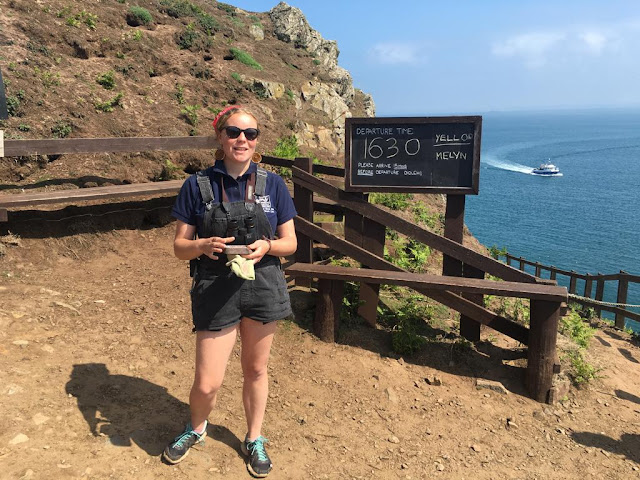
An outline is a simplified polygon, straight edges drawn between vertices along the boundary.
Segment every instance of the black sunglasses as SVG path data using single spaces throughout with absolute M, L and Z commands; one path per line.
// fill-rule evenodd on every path
M 246 139 L 250 141 L 255 140 L 259 135 L 259 129 L 255 128 L 240 129 L 239 127 L 235 126 L 227 126 L 223 128 L 223 129 L 228 137 L 231 139 L 235 139 L 239 137 L 241 133 L 244 133 Z

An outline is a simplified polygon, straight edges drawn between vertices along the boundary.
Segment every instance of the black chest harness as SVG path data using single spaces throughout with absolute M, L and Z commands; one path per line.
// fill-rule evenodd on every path
M 256 172 L 251 174 L 247 181 L 244 201 L 230 202 L 224 187 L 224 177 L 220 174 L 214 174 L 214 181 L 219 181 L 222 202 L 215 202 L 210 178 L 205 171 L 198 172 L 196 178 L 202 200 L 205 206 L 202 222 L 198 229 L 202 238 L 215 237 L 235 237 L 233 245 L 248 245 L 263 237 L 273 239 L 273 233 L 269 222 L 261 206 L 256 206 L 255 196 L 265 196 L 267 176 L 267 172 L 259 167 Z M 191 276 L 209 273 L 214 274 L 219 274 L 231 271 L 226 265 L 226 256 L 218 254 L 218 260 L 213 260 L 204 254 L 190 262 Z M 278 258 L 266 255 L 255 267 L 256 268 L 280 262 Z

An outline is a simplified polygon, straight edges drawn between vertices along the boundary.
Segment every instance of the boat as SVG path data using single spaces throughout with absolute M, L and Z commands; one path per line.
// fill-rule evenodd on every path
M 532 174 L 536 175 L 547 176 L 561 176 L 560 169 L 549 161 L 541 164 L 539 167 L 532 169 Z

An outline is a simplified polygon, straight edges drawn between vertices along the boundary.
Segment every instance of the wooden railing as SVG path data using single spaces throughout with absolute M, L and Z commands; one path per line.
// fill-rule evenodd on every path
M 331 332 L 336 329 L 325 325 L 338 321 L 339 316 L 334 309 L 341 306 L 340 296 L 343 290 L 339 285 L 343 280 L 360 278 L 360 314 L 371 323 L 375 322 L 379 284 L 405 285 L 461 313 L 461 334 L 472 341 L 479 340 L 481 325 L 485 325 L 528 345 L 527 386 L 532 397 L 540 401 L 545 401 L 553 396 L 552 377 L 557 367 L 556 344 L 558 320 L 567 299 L 567 288 L 555 286 L 555 282 L 540 279 L 465 247 L 459 242 L 447 237 L 447 223 L 463 226 L 460 195 L 448 195 L 445 219 L 445 236 L 440 236 L 382 208 L 369 203 L 366 194 L 348 192 L 316 176 L 318 169 L 309 159 L 297 158 L 293 166 L 294 199 L 298 213 L 295 223 L 298 236 L 298 248 L 295 265 L 286 271 L 303 279 L 318 278 L 321 303 L 315 314 L 327 316 L 321 330 Z M 443 253 L 450 265 L 443 264 L 444 275 L 436 278 L 407 272 L 383 258 L 385 233 L 387 227 Z M 497 289 L 495 281 L 484 280 L 485 272 L 505 280 L 513 287 L 508 296 L 531 298 L 530 329 L 483 307 L 483 296 Z M 313 223 L 315 194 L 329 199 L 345 209 L 344 239 Z M 342 267 L 314 265 L 313 241 L 322 243 L 334 250 L 352 258 L 374 271 L 367 275 L 366 270 L 359 274 Z M 462 277 L 452 281 L 452 277 Z
M 307 158 L 298 158 L 294 161 L 265 156 L 263 163 L 291 169 L 294 187 L 294 200 L 298 214 L 295 223 L 298 239 L 296 262 L 299 266 L 295 271 L 306 281 L 328 275 L 327 282 L 336 284 L 335 272 L 317 273 L 299 265 L 314 266 L 313 242 L 320 242 L 376 271 L 367 275 L 363 272 L 360 294 L 363 304 L 359 313 L 372 324 L 376 322 L 379 284 L 399 284 L 406 285 L 461 313 L 461 335 L 473 341 L 480 339 L 480 325 L 485 325 L 528 345 L 527 386 L 532 397 L 545 402 L 553 395 L 552 376 L 559 366 L 556 355 L 557 324 L 567 300 L 567 288 L 555 286 L 555 282 L 542 280 L 461 245 L 465 196 L 448 194 L 445 218 L 445 236 L 440 236 L 369 202 L 366 194 L 348 192 L 316 175 L 344 177 L 344 169 L 314 164 Z M 187 137 L 183 138 L 133 138 L 34 140 L 9 140 L 4 143 L 4 156 L 154 151 L 159 150 L 208 149 L 218 146 L 211 137 Z M 0 195 L 0 218 L 11 222 L 8 210 L 48 203 L 74 203 L 91 199 L 100 199 L 178 191 L 182 181 L 84 188 L 51 192 L 21 193 Z M 443 276 L 425 277 L 405 271 L 384 259 L 385 232 L 387 227 L 444 253 Z M 483 307 L 483 295 L 501 292 L 506 295 L 531 299 L 530 329 Z M 344 238 L 314 224 L 314 211 L 330 212 L 344 217 Z M 359 272 L 338 271 L 338 278 L 358 278 Z M 502 285 L 490 280 L 484 280 L 485 272 L 509 282 Z
M 527 266 L 532 267 L 535 277 L 542 278 L 546 273 L 551 280 L 557 280 L 559 276 L 567 281 L 570 301 L 584 306 L 593 308 L 599 317 L 603 310 L 615 314 L 615 326 L 621 329 L 625 328 L 625 317 L 636 322 L 640 322 L 640 314 L 632 311 L 626 305 L 640 305 L 640 298 L 633 299 L 630 303 L 628 296 L 629 284 L 640 285 L 640 276 L 630 274 L 624 271 L 613 274 L 584 274 L 571 270 L 566 270 L 517 257 L 508 253 L 499 255 L 505 257 L 506 265 L 516 265 L 519 270 L 524 271 Z M 617 294 L 615 303 L 603 301 L 606 284 L 613 284 Z M 578 280 L 584 281 L 584 288 L 578 292 Z

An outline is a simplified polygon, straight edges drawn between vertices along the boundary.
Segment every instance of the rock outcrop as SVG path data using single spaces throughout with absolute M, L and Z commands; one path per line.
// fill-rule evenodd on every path
M 350 73 L 338 65 L 339 50 L 336 41 L 324 39 L 319 32 L 311 28 L 300 8 L 290 6 L 284 2 L 281 2 L 268 13 L 273 23 L 275 36 L 281 41 L 294 44 L 296 48 L 302 48 L 314 57 L 314 63 L 325 69 L 324 77 L 329 82 L 312 81 L 300 87 L 302 100 L 309 103 L 313 107 L 326 113 L 333 129 L 305 124 L 305 131 L 300 133 L 306 144 L 326 148 L 331 151 L 340 151 L 344 146 L 344 119 L 353 116 L 349 108 L 354 106 L 355 91 Z M 375 116 L 375 107 L 371 96 L 365 94 L 365 111 L 368 116 Z

